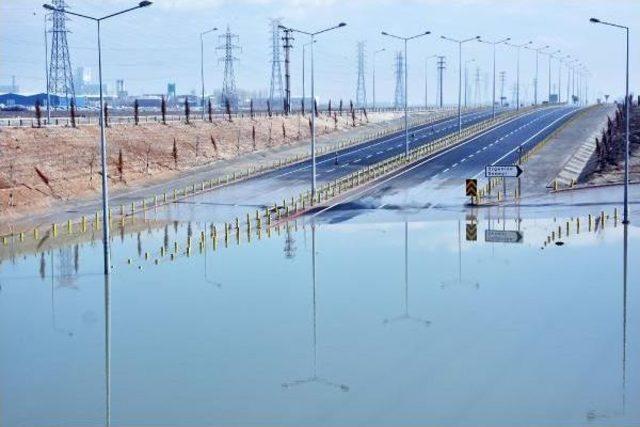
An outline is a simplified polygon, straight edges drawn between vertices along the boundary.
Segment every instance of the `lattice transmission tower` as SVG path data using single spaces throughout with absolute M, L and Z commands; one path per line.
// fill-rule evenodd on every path
M 367 101 L 366 96 L 365 73 L 365 42 L 362 41 L 357 43 L 357 67 L 358 65 L 357 75 L 356 105 L 360 108 L 365 108 Z
M 271 19 L 270 22 L 272 37 L 272 46 L 271 73 L 270 92 L 269 99 L 271 103 L 272 107 L 278 105 L 282 105 L 284 98 L 283 82 L 281 64 L 282 62 L 280 54 L 281 50 L 281 31 L 279 26 L 281 23 L 281 19 Z
M 404 105 L 404 57 L 402 51 L 397 51 L 395 58 L 395 74 L 396 80 L 394 102 L 394 108 L 402 108 Z
M 232 109 L 237 109 L 238 105 L 238 99 L 235 76 L 235 67 L 234 65 L 238 58 L 234 56 L 234 51 L 240 50 L 240 46 L 236 44 L 239 40 L 239 36 L 235 34 L 231 33 L 229 25 L 225 33 L 219 36 L 219 38 L 222 42 L 222 44 L 216 48 L 224 51 L 223 57 L 219 59 L 220 62 L 224 62 L 224 76 L 221 97 L 222 105 L 225 105 L 227 99 L 229 102 Z
M 52 34 L 51 49 L 51 55 L 48 73 L 49 73 L 49 83 L 48 92 L 65 97 L 67 106 L 69 105 L 69 99 L 75 98 L 75 91 L 67 38 L 69 31 L 66 27 L 67 15 L 62 12 L 67 6 L 65 0 L 52 0 L 52 5 L 57 9 L 61 11 L 55 11 L 50 14 L 49 20 L 52 21 L 52 29 L 48 31 Z
M 437 66 L 438 76 L 438 106 L 443 108 L 444 79 L 444 72 L 446 68 L 446 56 L 438 56 Z

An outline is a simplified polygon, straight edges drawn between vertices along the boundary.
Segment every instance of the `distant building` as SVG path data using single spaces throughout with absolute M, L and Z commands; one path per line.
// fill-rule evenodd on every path
M 0 93 L 18 93 L 20 92 L 19 87 L 16 83 L 16 79 L 15 76 L 12 76 L 11 84 L 8 84 L 0 85 Z
M 85 86 L 90 85 L 92 76 L 91 72 L 91 68 L 87 67 L 77 67 L 74 78 L 74 82 L 76 93 L 81 94 L 85 93 Z

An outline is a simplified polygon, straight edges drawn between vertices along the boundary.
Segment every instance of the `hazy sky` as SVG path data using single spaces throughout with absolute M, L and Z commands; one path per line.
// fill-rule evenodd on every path
M 215 26 L 223 30 L 229 25 L 232 31 L 240 36 L 236 78 L 238 87 L 254 90 L 268 90 L 271 71 L 269 18 L 282 18 L 284 24 L 312 31 L 344 21 L 348 27 L 319 36 L 316 46 L 316 90 L 319 98 L 355 98 L 356 80 L 356 42 L 363 40 L 367 47 L 366 70 L 367 98 L 371 99 L 372 51 L 386 47 L 376 58 L 377 100 L 389 102 L 393 97 L 395 83 L 393 57 L 401 42 L 381 36 L 380 30 L 407 36 L 430 29 L 432 35 L 409 43 L 409 99 L 411 103 L 422 103 L 424 99 L 425 57 L 438 53 L 447 57 L 445 77 L 445 102 L 453 103 L 457 98 L 458 59 L 456 45 L 440 40 L 441 34 L 460 39 L 480 35 L 492 40 L 510 36 L 515 44 L 532 40 L 536 46 L 548 45 L 581 60 L 591 72 L 590 86 L 591 98 L 607 93 L 617 97 L 624 91 L 624 31 L 588 23 L 590 16 L 630 25 L 640 21 L 640 2 L 635 0 L 266 0 L 157 0 L 151 7 L 118 17 L 103 23 L 104 79 L 113 87 L 116 79 L 123 78 L 130 93 L 157 93 L 165 91 L 167 82 L 176 81 L 178 93 L 200 92 L 200 32 Z M 8 84 L 13 74 L 23 92 L 44 91 L 43 0 L 0 0 L 0 83 Z M 97 74 L 95 24 L 76 18 L 68 21 L 70 53 L 73 67 L 88 66 Z M 469 66 L 470 83 L 469 102 L 474 100 L 475 66 L 480 67 L 480 97 L 489 96 L 491 85 L 491 47 L 474 42 L 464 46 L 463 60 L 476 59 Z M 218 36 L 210 33 L 205 40 L 205 69 L 207 91 L 221 87 L 223 64 L 218 62 Z M 69 0 L 69 6 L 76 12 L 98 16 L 136 4 L 136 0 Z M 505 95 L 510 99 L 516 76 L 516 49 L 501 46 L 497 50 L 497 70 L 506 73 Z M 524 50 L 521 59 L 521 97 L 532 99 L 535 68 L 535 53 Z M 308 42 L 304 36 L 297 35 L 292 53 L 292 90 L 295 97 L 301 93 L 302 43 Z M 640 27 L 631 37 L 631 90 L 640 86 L 638 75 L 640 31 Z M 540 98 L 547 97 L 548 56 L 540 56 Z M 428 67 L 430 101 L 434 103 L 436 67 L 432 59 Z M 558 62 L 552 61 L 552 87 L 557 87 Z M 568 77 L 563 66 L 562 87 L 564 92 Z

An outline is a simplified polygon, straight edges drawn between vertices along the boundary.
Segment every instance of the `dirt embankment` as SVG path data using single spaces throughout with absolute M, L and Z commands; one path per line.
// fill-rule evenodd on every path
M 612 131 L 610 137 L 603 135 L 599 140 L 599 159 L 598 170 L 589 175 L 586 181 L 586 185 L 601 185 L 622 183 L 624 180 L 624 158 L 625 136 L 625 120 L 621 117 L 619 121 L 612 119 Z M 630 134 L 629 138 L 630 144 L 629 169 L 630 181 L 635 182 L 640 182 L 640 107 L 636 104 L 630 104 L 631 111 L 630 118 Z
M 164 180 L 198 167 L 215 164 L 217 160 L 237 158 L 257 150 L 266 150 L 288 144 L 303 144 L 310 136 L 310 115 L 286 117 L 241 118 L 231 121 L 217 120 L 212 123 L 197 121 L 190 123 L 154 123 L 135 125 L 114 125 L 107 128 L 109 179 L 111 188 L 115 191 Z M 99 193 L 101 184 L 99 138 L 99 127 L 92 125 L 75 127 L 23 128 L 0 128 L 0 218 L 6 220 L 40 212 L 50 206 L 67 200 L 89 198 Z M 354 124 L 352 117 L 346 113 L 332 117 L 321 115 L 315 123 L 319 135 L 352 129 Z M 355 127 L 396 118 L 398 113 L 371 113 L 366 117 L 358 113 L 355 118 Z

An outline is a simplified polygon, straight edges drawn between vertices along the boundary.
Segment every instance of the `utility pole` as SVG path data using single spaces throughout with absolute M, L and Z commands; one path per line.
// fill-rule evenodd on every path
M 291 110 L 291 98 L 290 65 L 290 51 L 293 46 L 291 42 L 295 39 L 291 35 L 292 31 L 289 29 L 283 29 L 284 36 L 281 38 L 284 42 L 283 48 L 285 53 L 285 103 L 284 101 L 285 114 L 290 114 Z
M 437 68 L 438 72 L 438 105 L 441 109 L 443 106 L 443 79 L 444 71 L 446 68 L 446 56 L 438 56 Z
M 403 55 L 401 51 L 396 52 L 395 76 L 396 80 L 395 86 L 394 101 L 394 108 L 401 108 L 404 104 L 404 78 L 403 65 L 404 67 Z
M 475 59 L 470 59 L 465 61 L 464 76 L 464 105 L 465 109 L 467 108 L 468 96 L 467 97 L 468 87 L 468 64 L 472 62 L 475 62 Z
M 496 94 L 496 46 L 500 44 L 506 43 L 511 40 L 509 36 L 507 38 L 493 42 L 480 39 L 478 39 L 481 43 L 490 44 L 493 48 L 493 76 L 492 99 L 492 116 L 495 120 L 496 112 L 496 102 L 495 98 Z
M 506 77 L 506 71 L 502 71 L 498 74 L 500 74 L 500 106 L 504 108 L 504 102 L 505 98 L 504 93 Z
M 481 98 L 480 85 L 481 81 L 480 74 L 480 70 L 479 66 L 476 66 L 474 84 L 474 99 L 476 107 L 480 105 L 481 103 Z

